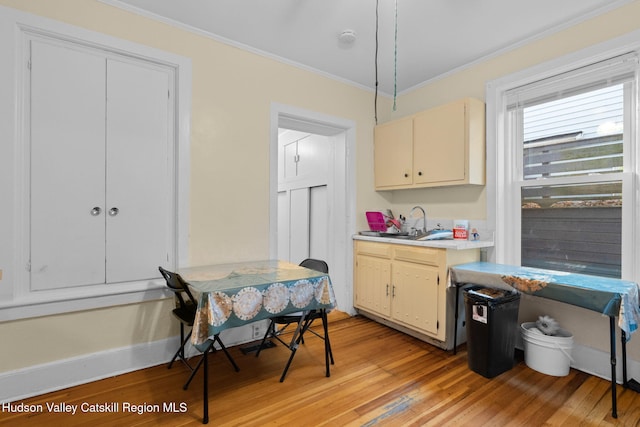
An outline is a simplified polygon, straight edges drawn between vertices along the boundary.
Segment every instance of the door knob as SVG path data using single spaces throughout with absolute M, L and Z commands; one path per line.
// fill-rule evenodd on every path
M 115 216 L 119 213 L 119 209 L 116 207 L 114 207 L 109 210 L 109 215 L 111 216 Z
M 101 208 L 99 207 L 95 207 L 91 209 L 90 213 L 92 216 L 96 216 L 100 215 L 101 211 Z

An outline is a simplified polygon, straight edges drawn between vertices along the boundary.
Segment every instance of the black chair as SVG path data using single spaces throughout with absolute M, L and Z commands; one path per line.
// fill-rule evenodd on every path
M 175 294 L 176 308 L 172 310 L 172 314 L 180 321 L 180 345 L 177 351 L 167 366 L 170 369 L 175 360 L 179 358 L 191 371 L 191 375 L 183 387 L 183 389 L 187 389 L 191 381 L 203 363 L 206 359 L 206 352 L 216 352 L 214 345 L 216 341 L 236 371 L 239 371 L 239 368 L 221 340 L 218 334 L 208 340 L 208 344 L 203 355 L 194 368 L 185 357 L 185 347 L 192 334 L 192 330 L 185 336 L 184 330 L 185 326 L 192 328 L 194 323 L 197 309 L 197 303 L 187 284 L 179 274 L 164 269 L 159 266 L 159 271 L 165 280 L 168 288 Z
M 333 366 L 334 360 L 329 339 L 328 328 L 327 314 L 325 309 L 315 309 L 309 311 L 307 315 L 303 317 L 304 313 L 298 313 L 270 318 L 270 323 L 255 356 L 258 357 L 268 338 L 272 338 L 276 339 L 289 348 L 291 354 L 282 374 L 279 382 L 283 382 L 297 350 L 298 345 L 304 342 L 304 334 L 308 331 L 324 340 L 325 350 L 326 377 L 330 376 L 329 360 Z M 327 263 L 321 260 L 313 259 L 309 258 L 302 261 L 299 265 L 303 267 L 318 271 L 324 273 L 328 273 L 329 269 Z M 286 342 L 280 337 L 285 330 L 292 324 L 301 329 L 294 345 Z M 323 326 L 323 335 L 309 328 L 316 319 L 321 319 Z

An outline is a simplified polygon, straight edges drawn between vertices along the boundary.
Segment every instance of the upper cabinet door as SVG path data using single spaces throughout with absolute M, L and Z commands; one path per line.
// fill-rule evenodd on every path
M 157 278 L 157 266 L 169 263 L 168 252 L 173 234 L 173 216 L 171 198 L 173 182 L 169 179 L 171 166 L 169 153 L 171 141 L 169 134 L 174 131 L 169 126 L 172 112 L 169 85 L 172 77 L 167 70 L 155 68 L 151 65 L 109 59 L 107 69 L 107 112 L 106 147 L 107 159 L 106 190 L 106 252 L 107 282 L 117 282 Z
M 30 135 L 30 235 L 31 291 L 144 280 L 158 277 L 157 265 L 172 265 L 175 234 L 173 139 L 173 71 L 156 65 L 65 42 L 33 39 L 31 49 L 30 103 L 26 113 Z
M 104 187 L 105 165 L 104 143 L 105 127 L 105 58 L 88 52 L 51 43 L 31 40 L 29 125 L 30 137 L 30 244 L 31 290 L 43 290 L 105 282 L 105 212 Z
M 427 110 L 409 117 L 380 125 L 375 127 L 375 186 L 377 190 L 385 190 L 462 185 L 485 185 L 485 114 L 483 101 L 471 98 L 467 98 Z
M 413 152 L 413 122 L 411 117 L 379 125 L 375 127 L 374 144 L 374 159 L 375 187 L 378 188 L 411 185 L 413 180 L 412 174 Z
M 418 114 L 414 118 L 414 182 L 418 184 L 425 183 L 451 182 L 456 181 L 463 182 L 465 178 L 465 168 L 468 153 L 467 146 L 465 119 L 465 101 L 459 101 L 430 109 Z

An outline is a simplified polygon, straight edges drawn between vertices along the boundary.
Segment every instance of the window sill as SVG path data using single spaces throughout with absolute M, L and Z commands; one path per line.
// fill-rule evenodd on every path
M 89 310 L 162 299 L 169 296 L 166 290 L 164 281 L 160 279 L 153 280 L 90 286 L 76 288 L 37 292 L 19 296 L 9 299 L 0 300 L 0 322 L 14 320 L 38 317 L 85 310 Z

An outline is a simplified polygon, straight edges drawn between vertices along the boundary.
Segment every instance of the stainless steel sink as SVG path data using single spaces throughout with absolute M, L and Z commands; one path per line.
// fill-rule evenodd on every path
M 407 232 L 393 233 L 380 232 L 372 231 L 361 231 L 359 234 L 372 237 L 379 237 L 399 239 L 410 240 L 440 240 L 442 239 L 447 240 L 452 239 L 452 235 L 447 234 L 443 234 L 443 232 L 450 232 L 450 230 L 433 229 L 423 233 L 419 233 L 413 235 Z
M 374 237 L 379 237 L 399 239 L 412 240 L 416 240 L 427 235 L 423 233 L 412 235 L 407 232 L 393 233 L 380 232 L 372 231 L 363 231 L 358 234 Z

